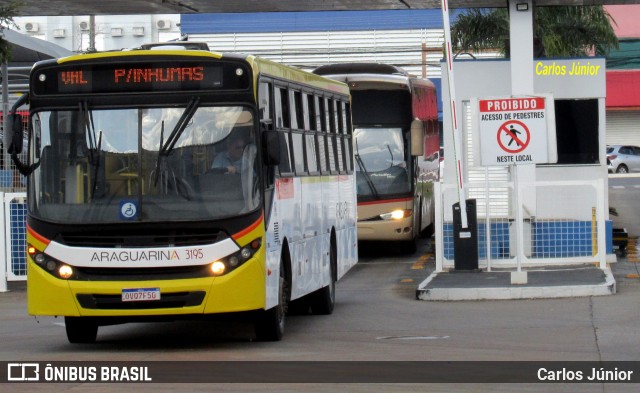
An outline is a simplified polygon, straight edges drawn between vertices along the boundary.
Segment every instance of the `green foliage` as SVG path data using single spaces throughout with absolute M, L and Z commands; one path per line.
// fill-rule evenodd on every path
M 457 19 L 451 28 L 451 38 L 454 51 L 468 51 L 479 52 L 490 49 L 494 50 L 498 48 L 504 55 L 505 43 L 509 37 L 509 18 L 506 8 L 498 8 L 491 11 L 484 9 L 472 8 L 465 13 L 459 14 Z
M 618 49 L 618 41 L 612 26 L 615 22 L 605 9 L 601 6 L 554 6 L 550 7 L 534 7 L 534 36 L 540 41 L 547 57 L 578 57 L 592 55 L 607 55 L 611 49 Z M 497 50 L 503 54 L 508 53 L 509 37 L 509 17 L 507 8 L 489 9 L 471 9 L 467 12 L 459 15 L 452 27 L 451 33 L 453 46 L 455 51 L 469 51 L 480 52 L 484 50 Z
M 13 20 L 13 16 L 17 14 L 18 9 L 20 8 L 22 4 L 19 0 L 11 0 L 8 4 L 0 6 L 0 33 L 7 27 L 16 26 Z M 0 63 L 10 60 L 11 56 L 11 45 L 5 40 L 0 35 Z

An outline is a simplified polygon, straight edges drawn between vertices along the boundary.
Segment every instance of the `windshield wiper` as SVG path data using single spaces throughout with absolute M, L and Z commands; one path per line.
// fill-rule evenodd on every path
M 372 193 L 376 199 L 379 199 L 378 193 L 370 177 L 369 173 L 364 164 L 364 163 L 361 158 L 359 153 L 359 149 L 358 145 L 357 138 L 353 138 L 355 139 L 356 151 L 355 158 L 357 163 L 361 170 L 370 189 L 371 189 Z
M 386 146 L 390 154 L 391 158 L 391 160 L 389 168 L 393 167 L 394 165 L 394 159 L 393 154 L 390 148 L 389 144 L 386 144 Z
M 200 99 L 199 97 L 193 97 L 190 101 L 165 142 L 163 141 L 164 127 L 164 120 L 162 123 L 160 146 L 156 163 L 154 182 L 154 186 L 156 186 L 158 181 L 162 162 L 164 157 L 168 156 L 173 149 L 198 107 Z
M 102 138 L 102 131 L 99 132 L 99 136 L 97 139 L 94 124 L 92 113 L 89 109 L 88 102 L 86 101 L 79 102 L 80 112 L 82 117 L 81 120 L 83 124 L 83 128 L 87 137 L 89 145 L 89 163 L 93 168 L 92 187 L 91 197 L 93 200 L 97 186 L 97 181 L 98 171 L 100 164 L 100 153 Z

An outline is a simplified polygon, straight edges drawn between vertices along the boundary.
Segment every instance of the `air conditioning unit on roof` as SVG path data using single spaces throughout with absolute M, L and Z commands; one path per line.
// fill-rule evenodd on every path
M 90 27 L 89 22 L 85 21 L 81 21 L 79 25 L 80 30 L 89 30 Z
M 38 23 L 28 22 L 25 25 L 25 30 L 28 32 L 36 32 L 39 30 L 39 26 Z
M 170 29 L 172 24 L 170 20 L 157 20 L 156 23 L 156 27 L 161 30 L 163 30 Z

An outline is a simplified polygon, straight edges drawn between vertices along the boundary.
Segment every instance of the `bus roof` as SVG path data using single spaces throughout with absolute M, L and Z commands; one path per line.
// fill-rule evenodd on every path
M 381 63 L 341 63 L 337 64 L 330 64 L 321 66 L 313 70 L 313 73 L 320 75 L 354 74 L 372 74 L 395 75 L 400 75 L 409 76 L 408 72 L 400 67 Z
M 330 64 L 316 68 L 313 73 L 346 83 L 347 83 L 352 90 L 393 90 L 404 89 L 409 90 L 418 86 L 431 87 L 435 88 L 435 86 L 431 81 L 408 74 L 404 69 L 392 65 L 377 63 L 342 63 L 340 64 Z
M 293 67 L 288 66 L 263 58 L 252 56 L 247 56 L 247 60 L 252 66 L 256 75 L 261 74 L 277 78 L 296 81 L 296 82 L 336 92 L 340 94 L 349 95 L 349 89 L 347 85 L 338 81 Z

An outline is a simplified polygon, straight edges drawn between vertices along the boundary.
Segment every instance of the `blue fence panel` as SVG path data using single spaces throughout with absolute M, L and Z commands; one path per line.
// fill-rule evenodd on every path
M 26 249 L 27 245 L 26 216 L 27 207 L 26 203 L 20 202 L 12 201 L 9 206 L 10 234 L 11 253 L 10 270 L 15 276 L 26 276 L 27 272 L 26 263 Z
M 537 222 L 533 221 L 531 230 L 532 258 L 561 258 L 585 256 L 592 256 L 594 252 L 593 244 L 592 221 L 549 221 Z M 509 228 L 512 223 L 502 222 L 491 223 L 491 255 L 492 259 L 510 258 L 510 237 Z M 454 232 L 452 223 L 444 223 L 443 234 L 444 257 L 449 260 L 454 259 Z M 478 259 L 486 259 L 487 254 L 486 245 L 486 227 L 484 222 L 478 222 Z M 612 222 L 607 219 L 605 228 L 606 234 L 606 254 L 613 254 Z

